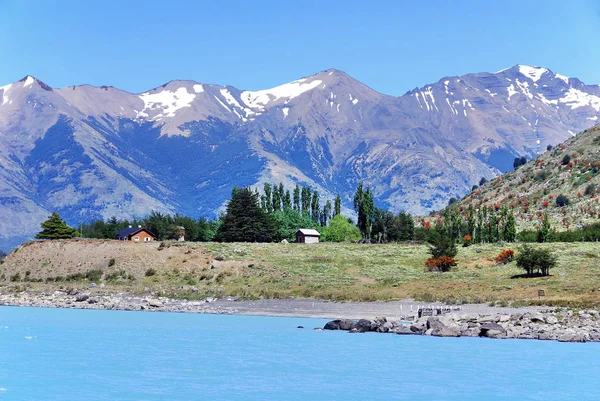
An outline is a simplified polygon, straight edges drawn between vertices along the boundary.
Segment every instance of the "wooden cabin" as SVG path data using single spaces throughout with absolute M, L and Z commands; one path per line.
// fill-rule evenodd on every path
M 299 243 L 308 243 L 306 244 L 315 243 L 319 243 L 320 234 L 317 230 L 311 229 L 299 229 L 296 233 L 296 242 Z

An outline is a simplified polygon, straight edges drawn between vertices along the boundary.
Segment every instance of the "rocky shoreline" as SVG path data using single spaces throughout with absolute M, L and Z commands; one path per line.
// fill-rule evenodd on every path
M 328 330 L 343 330 L 355 333 L 373 332 L 382 333 L 393 333 L 403 335 L 422 335 L 442 337 L 482 337 L 498 339 L 523 339 L 556 340 L 560 342 L 600 342 L 600 313 L 595 310 L 584 310 L 579 312 L 567 311 L 552 313 L 529 312 L 512 314 L 474 315 L 449 314 L 447 315 L 422 317 L 413 322 L 388 321 L 385 317 L 378 317 L 372 320 L 362 319 L 355 321 L 347 319 L 339 319 L 328 322 L 323 329 Z
M 410 301 L 361 303 L 340 303 L 316 300 L 298 299 L 244 301 L 235 298 L 191 300 L 158 297 L 153 293 L 140 295 L 95 289 L 85 290 L 73 289 L 35 292 L 0 292 L 0 306 L 63 308 L 101 310 L 144 311 L 188 313 L 223 314 L 327 318 L 339 315 L 349 317 L 330 321 L 322 328 L 326 330 L 343 330 L 355 333 L 374 332 L 407 335 L 423 335 L 443 337 L 481 337 L 501 339 L 524 339 L 557 340 L 563 342 L 600 342 L 600 313 L 596 310 L 584 310 L 578 311 L 566 310 L 553 312 L 543 308 L 500 308 L 483 305 L 462 305 L 461 313 L 450 313 L 445 315 L 408 318 L 397 315 L 390 319 L 383 317 L 370 317 L 391 313 Z

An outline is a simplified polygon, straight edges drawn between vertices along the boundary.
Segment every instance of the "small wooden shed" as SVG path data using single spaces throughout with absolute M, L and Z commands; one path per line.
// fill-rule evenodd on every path
M 317 230 L 311 229 L 299 229 L 296 233 L 296 242 L 299 243 L 319 243 L 320 234 Z

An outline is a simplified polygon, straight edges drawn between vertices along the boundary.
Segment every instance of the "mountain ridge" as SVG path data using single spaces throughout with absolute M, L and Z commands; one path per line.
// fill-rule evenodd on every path
M 509 169 L 515 156 L 536 156 L 549 144 L 556 144 L 594 124 L 600 114 L 600 88 L 540 67 L 516 66 L 494 73 L 478 73 L 446 78 L 396 96 L 379 93 L 340 70 L 330 69 L 265 90 L 247 90 L 186 80 L 173 80 L 145 92 L 133 94 L 111 86 L 79 85 L 53 89 L 29 74 L 17 82 L 0 87 L 0 216 L 18 228 L 19 239 L 35 232 L 41 219 L 52 210 L 58 210 L 72 223 L 93 218 L 142 216 L 154 210 L 170 213 L 179 212 L 195 216 L 217 214 L 233 186 L 260 186 L 266 182 L 309 185 L 330 199 L 339 192 L 347 206 L 359 180 L 372 187 L 379 206 L 421 214 L 444 207 L 450 197 L 462 197 L 480 177 L 492 178 Z M 0 229 L 0 240 L 7 241 L 16 233 L 11 228 Z

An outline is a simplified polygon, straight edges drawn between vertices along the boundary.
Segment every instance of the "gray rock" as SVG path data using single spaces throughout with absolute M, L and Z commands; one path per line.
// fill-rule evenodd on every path
M 550 315 L 551 316 L 546 316 L 545 319 L 546 324 L 554 325 L 558 323 L 558 319 L 554 316 Z
M 404 335 L 409 335 L 420 334 L 422 333 L 413 332 L 409 326 L 404 325 L 400 325 L 400 326 L 390 329 L 391 334 L 392 333 Z
M 378 316 L 374 318 L 373 323 L 377 325 L 377 326 L 381 326 L 385 323 L 387 322 L 387 318 L 384 316 Z
M 480 337 L 497 338 L 505 338 L 507 333 L 505 328 L 497 323 L 493 323 L 485 323 L 481 325 L 480 330 Z
M 374 323 L 369 320 L 365 319 L 361 319 L 354 323 L 352 327 L 352 331 L 355 331 L 361 333 L 376 330 L 376 325 L 372 324 Z
M 561 342 L 585 342 L 585 338 L 584 334 L 580 333 L 564 333 L 558 336 L 558 341 Z
M 539 340 L 556 340 L 557 338 L 557 337 L 556 333 L 547 331 L 539 334 L 538 337 Z
M 156 299 L 148 299 L 147 304 L 148 302 L 148 306 L 156 308 L 161 307 L 163 307 L 163 303 L 160 301 Z
M 88 300 L 89 299 L 89 295 L 83 294 L 84 295 L 77 296 L 76 300 L 74 301 L 79 302 L 83 302 Z
M 457 327 L 448 326 L 444 326 L 440 328 L 433 329 L 431 334 L 432 336 L 443 337 L 459 337 L 460 333 Z
M 328 330 L 351 330 L 353 326 L 354 322 L 352 320 L 346 319 L 338 319 L 326 323 L 323 329 Z
M 92 283 L 88 286 L 91 288 L 96 288 L 97 286 L 97 284 L 96 283 Z

